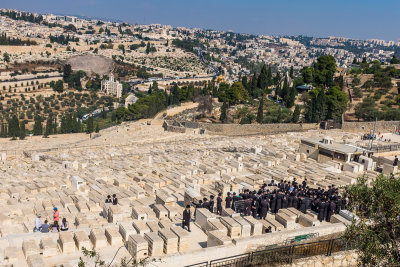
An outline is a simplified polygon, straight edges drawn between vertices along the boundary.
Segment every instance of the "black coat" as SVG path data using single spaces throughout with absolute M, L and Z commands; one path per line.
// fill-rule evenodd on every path
M 226 206 L 225 204 L 225 208 L 231 208 L 232 197 L 228 196 L 225 198 Z
M 318 207 L 318 220 L 322 221 L 324 218 L 324 213 L 325 203 L 321 202 L 319 202 Z
M 276 212 L 280 209 L 282 208 L 282 196 L 281 194 L 277 194 L 277 198 L 276 209 L 275 207 Z
M 210 200 L 209 205 L 209 211 L 212 212 L 213 212 L 214 206 L 214 200 Z
M 297 209 L 300 207 L 298 205 L 299 201 L 298 197 L 294 196 L 293 201 L 293 206 L 296 210 Z
M 306 203 L 305 199 L 302 199 L 300 203 L 300 211 L 304 213 L 306 213 Z
M 245 215 L 250 215 L 251 211 L 252 204 L 252 200 L 250 199 L 246 199 L 244 202 L 244 211 Z
M 331 203 L 327 202 L 324 204 L 324 218 L 327 218 L 330 204 Z
M 185 209 L 183 213 L 183 223 L 186 224 L 190 223 L 191 217 L 191 212 L 190 210 L 188 211 Z
M 221 197 L 217 197 L 217 208 L 222 208 L 222 198 Z
M 265 199 L 263 199 L 260 204 L 261 208 L 260 217 L 262 218 L 266 217 L 269 210 L 269 202 Z
M 289 196 L 288 201 L 288 208 L 294 207 L 293 206 L 293 204 L 294 196 Z
M 288 199 L 287 198 L 283 198 L 282 201 L 282 207 L 283 209 L 288 208 Z
M 276 195 L 274 196 L 272 196 L 271 203 L 271 211 L 274 212 L 275 212 L 276 205 L 277 201 L 277 199 Z

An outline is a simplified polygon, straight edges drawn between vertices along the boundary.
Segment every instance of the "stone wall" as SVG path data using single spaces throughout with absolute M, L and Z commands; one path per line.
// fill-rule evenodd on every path
M 200 128 L 204 129 L 208 132 L 227 135 L 240 135 L 273 134 L 287 132 L 294 132 L 305 131 L 315 129 L 319 129 L 319 124 L 250 124 L 246 125 L 236 124 L 217 124 L 199 123 Z
M 372 122 L 344 122 L 342 125 L 342 129 L 343 131 L 354 132 L 360 132 L 365 133 L 369 132 L 374 129 L 375 121 L 370 121 Z M 394 132 L 395 128 L 399 128 L 400 124 L 400 121 L 380 121 L 376 122 L 376 132 Z
M 343 223 L 334 223 L 321 226 L 312 227 L 308 227 L 292 230 L 288 230 L 255 236 L 237 238 L 233 239 L 231 244 L 214 247 L 207 247 L 200 250 L 166 256 L 162 258 L 163 263 L 156 266 L 174 266 L 174 263 L 179 262 L 181 266 L 196 264 L 203 262 L 234 256 L 253 251 L 263 247 L 282 243 L 288 238 L 292 238 L 296 236 L 315 233 L 318 233 L 320 238 L 324 236 L 340 233 L 345 231 L 346 227 Z
M 342 267 L 351 266 L 357 266 L 357 255 L 355 251 L 344 251 L 342 252 L 335 253 L 330 256 L 320 255 L 312 257 L 304 258 L 295 261 L 289 265 L 282 265 L 288 267 L 312 267 L 335 266 L 344 266 Z
M 180 122 L 174 121 L 164 121 L 164 129 L 169 130 L 174 130 L 173 128 L 169 128 L 166 126 L 176 126 L 183 127 L 191 129 L 195 129 L 197 128 L 204 129 L 206 133 L 213 134 L 232 135 L 230 136 L 241 135 L 273 134 L 287 132 L 294 132 L 305 131 L 315 129 L 319 129 L 319 124 L 254 124 L 243 125 L 237 124 L 223 124 L 203 123 L 184 121 Z

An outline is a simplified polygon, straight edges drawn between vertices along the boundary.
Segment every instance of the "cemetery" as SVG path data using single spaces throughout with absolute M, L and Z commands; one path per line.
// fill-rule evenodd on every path
M 328 216 L 330 220 L 320 219 L 320 214 L 307 206 L 298 208 L 291 204 L 277 208 L 270 207 L 265 217 L 246 211 L 246 193 L 259 198 L 261 189 L 274 195 L 282 184 L 289 186 L 306 183 L 310 190 L 329 191 L 340 196 L 344 186 L 355 183 L 360 174 L 372 178 L 381 173 L 397 175 L 398 169 L 392 164 L 397 151 L 378 153 L 359 146 L 360 133 L 340 130 L 307 129 L 300 131 L 266 135 L 239 136 L 203 133 L 196 131 L 166 131 L 157 123 L 134 122 L 107 129 L 94 138 L 89 138 L 83 134 L 59 136 L 45 140 L 36 137 L 10 145 L 3 140 L 0 144 L 0 266 L 77 266 L 82 253 L 82 247 L 90 250 L 95 249 L 108 264 L 114 259 L 112 266 L 118 266 L 122 258 L 139 260 L 149 257 L 158 259 L 152 264 L 158 266 L 185 266 L 246 253 L 252 253 L 261 248 L 291 244 L 299 239 L 310 241 L 341 234 L 355 216 L 344 205 Z M 69 224 L 68 231 L 55 231 L 55 207 L 59 213 L 59 223 L 65 218 Z M 34 222 L 38 217 L 43 224 L 47 220 L 52 229 L 47 233 L 36 231 Z M 188 204 L 191 212 L 190 231 L 182 227 L 183 213 Z M 243 197 L 234 205 L 226 203 L 228 192 Z M 201 206 L 199 201 L 210 200 L 210 196 L 215 196 L 215 203 L 212 208 Z M 221 213 L 217 209 L 217 195 L 221 193 Z M 105 200 L 115 194 L 116 202 L 112 196 L 110 203 Z M 289 194 L 291 189 L 282 190 Z M 305 196 L 298 196 L 303 202 Z

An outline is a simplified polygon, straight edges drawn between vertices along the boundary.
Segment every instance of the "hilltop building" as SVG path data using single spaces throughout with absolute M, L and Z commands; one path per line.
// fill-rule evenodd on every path
M 109 80 L 102 80 L 101 85 L 101 90 L 105 93 L 111 95 L 112 95 L 118 98 L 121 98 L 123 89 L 122 85 L 119 81 L 115 81 L 114 78 L 114 77 L 111 73 Z

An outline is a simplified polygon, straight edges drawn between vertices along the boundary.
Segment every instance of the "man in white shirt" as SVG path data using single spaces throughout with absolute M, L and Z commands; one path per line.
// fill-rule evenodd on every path
M 42 223 L 40 219 L 41 218 L 41 214 L 37 214 L 37 217 L 35 219 L 35 225 L 34 232 L 38 231 L 40 232 L 42 227 Z

